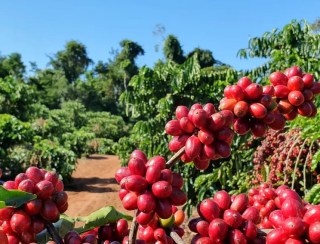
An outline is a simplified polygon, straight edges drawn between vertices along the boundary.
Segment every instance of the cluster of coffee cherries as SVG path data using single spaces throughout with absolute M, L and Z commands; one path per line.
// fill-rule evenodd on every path
M 210 160 L 229 157 L 231 153 L 231 149 L 230 146 L 234 137 L 234 133 L 230 127 L 233 122 L 233 115 L 230 111 L 224 110 L 226 111 L 217 112 L 213 104 L 209 103 L 202 105 L 198 103 L 192 105 L 190 109 L 185 106 L 178 106 L 175 111 L 176 119 L 170 121 L 165 125 L 165 132 L 173 137 L 169 143 L 169 150 L 173 152 L 177 152 L 184 147 L 185 152 L 180 159 L 185 163 L 193 161 L 196 168 L 200 170 L 206 169 L 209 165 Z
M 265 134 L 269 126 L 270 128 L 278 130 L 283 128 L 285 124 L 285 120 L 281 114 L 276 112 L 277 105 L 275 100 L 273 98 L 273 93 L 274 91 L 273 86 L 263 86 L 253 82 L 247 77 L 243 77 L 238 80 L 237 84 L 227 86 L 224 90 L 224 97 L 220 102 L 219 109 L 231 111 L 234 113 L 235 119 L 233 125 L 234 131 L 239 134 L 243 135 L 251 131 L 254 136 L 261 137 Z
M 289 68 L 283 73 L 279 71 L 272 73 L 269 78 L 270 81 L 274 87 L 274 95 L 277 99 L 278 109 L 284 116 L 288 120 L 292 120 L 296 118 L 299 113 L 302 116 L 309 117 L 313 117 L 317 114 L 317 109 L 313 102 L 315 96 L 320 93 L 320 83 L 314 81 L 313 75 L 308 73 L 303 73 L 301 69 L 297 66 L 292 66 L 294 67 Z
M 7 207 L 0 210 L 0 228 L 6 233 L 9 243 L 30 243 L 35 242 L 35 236 L 45 228 L 45 223 L 48 222 L 53 223 L 59 220 L 60 214 L 65 212 L 68 207 L 68 197 L 64 189 L 64 185 L 55 172 L 51 172 L 35 167 L 29 167 L 25 173 L 21 173 L 16 176 L 14 181 L 6 181 L 3 185 L 3 187 L 9 190 L 19 190 L 30 193 L 36 194 L 37 198 L 24 204 L 20 208 Z
M 312 205 L 304 201 L 295 191 L 284 185 L 274 188 L 271 184 L 263 183 L 257 187 L 251 188 L 246 195 L 243 193 L 230 196 L 226 191 L 218 191 L 212 198 L 203 200 L 198 206 L 199 217 L 191 219 L 188 225 L 190 230 L 196 233 L 191 242 L 195 244 L 206 243 L 242 243 L 277 244 L 282 243 L 287 244 L 320 243 L 320 205 Z M 268 229 L 268 233 L 263 232 Z
M 264 237 L 258 230 L 256 226 L 256 221 L 247 214 L 248 198 L 246 194 L 242 194 L 231 196 L 225 191 L 217 191 L 213 198 L 209 198 L 202 201 L 198 206 L 198 211 L 199 217 L 191 219 L 188 225 L 190 230 L 196 233 L 191 242 L 196 244 L 201 243 L 246 243 L 249 241 L 253 243 L 262 243 L 259 241 L 264 241 Z
M 121 188 L 119 192 L 119 196 L 125 209 L 130 210 L 137 210 L 136 220 L 139 225 L 146 226 L 152 222 L 153 223 L 164 222 L 169 219 L 174 215 L 173 210 L 175 206 L 181 206 L 185 204 L 187 200 L 187 196 L 181 189 L 183 185 L 183 179 L 181 175 L 166 168 L 166 160 L 160 156 L 154 156 L 148 160 L 145 154 L 141 150 L 136 150 L 131 153 L 128 167 L 122 167 L 116 172 L 115 177 Z M 156 232 L 154 235 L 155 240 L 161 239 Z
M 282 185 L 275 189 L 270 184 L 263 183 L 259 187 L 250 189 L 248 193 L 249 201 L 249 207 L 246 211 L 250 210 L 247 215 L 252 216 L 256 219 L 258 224 L 257 227 L 261 229 L 274 229 L 266 235 L 266 243 L 272 244 L 283 243 L 291 244 L 314 243 L 320 243 L 320 205 L 312 205 L 306 202 L 293 190 L 289 189 L 286 185 Z
M 287 69 L 284 73 L 277 71 L 271 74 L 269 78 L 272 85 L 263 86 L 253 82 L 247 77 L 243 77 L 238 80 L 237 84 L 227 86 L 224 90 L 224 97 L 220 102 L 219 109 L 232 111 L 235 118 L 233 125 L 234 131 L 240 135 L 247 134 L 250 130 L 255 137 L 263 137 L 269 127 L 275 130 L 281 130 L 285 125 L 286 120 L 292 120 L 296 118 L 298 114 L 308 117 L 315 117 L 317 110 L 313 102 L 315 95 L 320 94 L 320 82 L 315 82 L 312 74 L 304 73 L 297 65 Z

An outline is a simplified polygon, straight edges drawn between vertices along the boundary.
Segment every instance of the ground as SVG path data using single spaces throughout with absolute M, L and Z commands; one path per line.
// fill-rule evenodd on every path
M 120 166 L 120 161 L 117 156 L 106 156 L 93 156 L 87 159 L 80 159 L 78 163 L 76 171 L 72 174 L 73 182 L 65 187 L 69 197 L 69 207 L 66 214 L 73 217 L 86 215 L 104 206 L 114 206 L 118 211 L 130 213 L 123 208 L 118 195 L 118 191 L 120 188 L 114 177 L 116 171 Z
M 94 155 L 87 159 L 80 159 L 78 163 L 76 171 L 72 174 L 73 182 L 65 187 L 69 197 L 69 207 L 66 214 L 73 217 L 78 216 L 84 216 L 104 206 L 114 206 L 119 211 L 132 215 L 132 211 L 128 211 L 124 209 L 118 196 L 118 191 L 120 188 L 114 177 L 115 173 L 120 166 L 120 159 L 116 156 L 102 155 Z M 188 243 L 190 243 L 190 233 L 186 233 L 183 239 Z

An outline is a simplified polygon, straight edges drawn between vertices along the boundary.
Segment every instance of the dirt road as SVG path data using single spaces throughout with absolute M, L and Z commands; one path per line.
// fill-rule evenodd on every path
M 88 159 L 80 159 L 76 171 L 72 174 L 73 179 L 72 183 L 66 186 L 66 188 L 69 198 L 69 207 L 66 214 L 73 217 L 86 215 L 104 206 L 114 206 L 117 210 L 131 214 L 133 214 L 123 208 L 118 195 L 119 186 L 114 177 L 116 171 L 120 166 L 120 162 L 117 156 L 93 156 Z

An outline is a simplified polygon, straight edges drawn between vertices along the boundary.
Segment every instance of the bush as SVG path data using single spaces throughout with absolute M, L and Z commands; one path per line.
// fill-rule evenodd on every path
M 9 178 L 10 176 L 20 172 L 20 170 L 24 168 L 24 163 L 27 163 L 26 157 L 27 149 L 25 148 L 32 146 L 33 131 L 31 127 L 30 123 L 21 121 L 15 117 L 11 115 L 7 114 L 0 114 L 0 167 L 3 171 L 5 178 Z
M 96 138 L 87 142 L 85 153 L 86 151 L 87 155 L 94 154 L 115 154 L 113 147 L 114 143 L 114 141 L 109 139 L 103 138 Z
M 73 151 L 77 156 L 77 157 L 81 157 L 85 152 L 86 154 L 88 150 L 87 146 L 88 142 L 94 139 L 96 135 L 92 132 L 90 132 L 82 130 L 77 130 L 75 131 L 69 134 L 69 132 L 62 135 L 62 143 L 64 147 L 68 149 Z
M 31 110 L 31 105 L 34 101 L 34 95 L 32 89 L 27 85 L 20 81 L 15 80 L 10 76 L 3 79 L 0 78 L 0 113 L 5 113 L 10 114 L 16 117 L 21 120 L 28 121 Z
M 30 164 L 30 160 L 32 153 L 32 149 L 30 146 L 22 145 L 17 145 L 10 148 L 8 148 L 6 157 L 5 162 L 6 162 L 5 167 L 7 169 L 5 172 L 6 179 L 10 179 L 19 173 L 23 172 L 24 171 L 28 168 Z
M 0 114 L 0 145 L 2 149 L 4 149 L 8 148 L 13 145 L 27 142 L 32 140 L 33 135 L 33 131 L 31 127 L 30 123 L 21 121 L 15 117 L 11 115 L 7 114 Z
M 45 139 L 46 140 L 41 140 L 35 143 L 33 149 L 30 161 L 30 165 L 35 165 L 39 167 L 47 170 L 51 170 L 55 169 L 56 171 L 60 173 L 64 180 L 69 180 L 73 171 L 75 170 L 76 166 L 77 159 L 76 154 L 72 151 L 65 148 L 63 146 L 56 142 Z
M 85 126 L 85 130 L 90 131 L 91 131 L 95 134 L 97 138 L 103 138 L 110 139 L 114 141 L 118 141 L 119 139 L 127 134 L 128 129 L 122 117 L 120 116 L 113 115 L 108 112 L 88 112 L 87 111 L 86 116 L 88 119 L 87 123 Z

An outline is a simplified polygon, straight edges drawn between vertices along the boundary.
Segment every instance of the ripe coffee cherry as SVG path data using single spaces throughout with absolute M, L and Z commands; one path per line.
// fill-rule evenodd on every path
M 152 193 L 158 198 L 167 198 L 171 195 L 172 191 L 172 187 L 170 183 L 166 181 L 157 181 L 159 182 L 155 182 L 152 186 Z
M 30 201 L 25 204 L 24 205 L 24 210 L 27 214 L 32 215 L 34 215 L 39 214 L 42 208 L 42 200 L 40 199 L 35 199 Z
M 56 205 L 52 200 L 48 199 L 43 202 L 43 206 L 40 213 L 43 218 L 51 222 L 55 222 L 59 220 L 60 214 L 58 209 Z
M 40 169 L 36 167 L 29 167 L 26 171 L 26 173 L 25 173 L 29 179 L 30 179 L 36 184 L 41 181 L 42 181 L 44 177 Z
M 41 180 L 43 181 L 38 182 L 35 187 L 35 194 L 41 199 L 45 199 L 43 200 L 50 198 L 54 191 L 54 187 L 52 183 L 50 181 L 46 180 Z
M 31 219 L 27 213 L 21 210 L 17 210 L 12 216 L 10 220 L 10 226 L 13 231 L 18 234 L 20 234 L 28 231 L 31 225 Z

